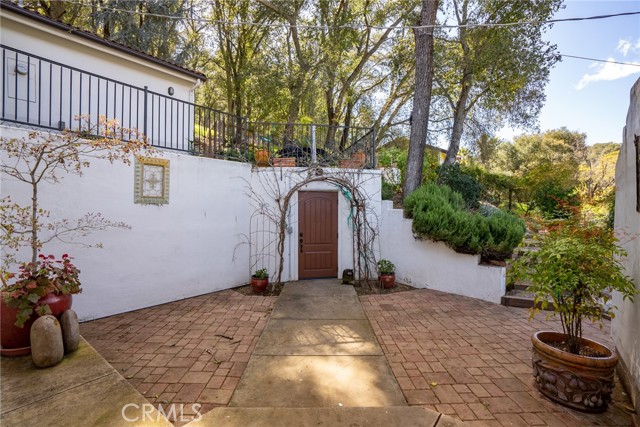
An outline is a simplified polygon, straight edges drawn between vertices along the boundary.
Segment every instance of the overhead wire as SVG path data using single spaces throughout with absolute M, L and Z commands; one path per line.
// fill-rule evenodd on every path
M 560 54 L 560 56 L 570 58 L 585 60 L 600 62 L 606 63 L 610 63 L 629 66 L 633 66 L 640 67 L 640 63 L 621 62 L 619 61 L 611 60 L 607 59 L 607 60 L 593 58 L 578 56 L 564 54 Z
M 521 21 L 502 23 L 472 23 L 451 25 L 451 24 L 418 25 L 390 26 L 381 26 L 361 24 L 327 25 L 317 25 L 282 23 L 271 23 L 247 21 L 231 21 L 163 14 L 116 8 L 99 5 L 99 9 L 104 11 L 121 12 L 145 16 L 156 17 L 177 20 L 186 20 L 196 22 L 203 22 L 223 24 L 233 26 L 246 26 L 279 27 L 319 30 L 340 29 L 411 30 L 433 28 L 451 29 L 460 28 L 494 28 L 538 24 L 549 24 L 561 22 L 569 22 L 605 19 L 616 17 L 636 15 L 640 15 L 640 11 L 624 12 L 611 14 L 582 17 L 562 18 L 541 21 L 537 20 Z M 91 7 L 96 7 L 91 3 L 66 1 L 69 4 Z
M 106 11 L 128 13 L 143 16 L 157 17 L 176 20 L 186 20 L 196 22 L 202 22 L 215 23 L 236 26 L 288 27 L 287 28 L 295 27 L 305 29 L 364 29 L 389 30 L 387 29 L 405 30 L 409 30 L 429 28 L 441 28 L 445 29 L 464 28 L 477 28 L 481 27 L 490 28 L 508 27 L 535 24 L 549 24 L 561 22 L 570 22 L 606 19 L 624 16 L 640 15 L 640 11 L 624 12 L 609 14 L 583 17 L 561 18 L 542 21 L 533 20 L 504 23 L 473 23 L 457 25 L 438 24 L 432 25 L 392 26 L 376 26 L 361 24 L 331 25 L 314 25 L 298 24 L 294 25 L 285 23 L 270 23 L 246 21 L 230 21 L 163 14 L 116 8 L 100 5 L 98 9 Z M 640 67 L 639 63 L 620 62 L 613 60 L 606 60 L 572 55 L 560 54 L 562 57 L 631 66 L 636 66 Z M 67 1 L 68 5 L 69 4 L 91 7 L 95 6 L 90 3 Z

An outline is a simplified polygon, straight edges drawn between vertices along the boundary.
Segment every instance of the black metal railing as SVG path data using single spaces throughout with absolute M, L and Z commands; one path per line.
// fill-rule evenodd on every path
M 374 134 L 372 128 L 352 127 L 315 124 L 295 124 L 260 122 L 248 122 L 245 134 L 250 152 L 258 164 L 257 151 L 266 151 L 269 158 L 268 162 L 276 165 L 279 158 L 294 159 L 296 166 L 307 166 L 311 165 L 351 167 L 355 168 L 370 167 L 375 164 L 374 153 Z
M 2 52 L 2 70 L 1 121 L 56 130 L 64 129 L 89 131 L 97 127 L 101 117 L 118 121 L 123 128 L 136 130 L 144 134 L 148 143 L 157 147 L 182 151 L 201 156 L 254 162 L 267 151 L 267 164 L 278 164 L 277 158 L 293 159 L 295 166 L 305 166 L 315 163 L 326 166 L 367 167 L 375 164 L 374 134 L 371 128 L 302 124 L 262 123 L 250 122 L 245 118 L 150 91 L 147 87 L 140 88 L 0 44 Z M 125 140 L 134 134 L 124 132 L 119 136 Z

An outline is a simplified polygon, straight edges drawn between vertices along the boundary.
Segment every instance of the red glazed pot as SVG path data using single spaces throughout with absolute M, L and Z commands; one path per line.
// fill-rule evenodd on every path
M 38 317 L 35 311 L 30 318 L 25 323 L 22 328 L 15 326 L 17 313 L 17 309 L 10 308 L 2 300 L 0 315 L 0 343 L 2 347 L 0 350 L 0 355 L 12 357 L 31 354 L 30 339 L 30 330 L 33 323 Z M 72 304 L 72 294 L 67 295 L 50 293 L 39 300 L 38 305 L 48 304 L 54 316 L 58 317 L 66 310 L 70 309 Z
M 38 302 L 39 307 L 40 306 L 48 304 L 51 310 L 53 316 L 58 317 L 65 311 L 71 308 L 72 304 L 72 294 L 60 294 L 50 293 L 41 298 Z
M 2 301 L 0 305 L 0 343 L 2 347 L 0 350 L 0 355 L 12 357 L 26 355 L 30 354 L 31 350 L 30 343 L 30 330 L 33 323 L 39 316 L 34 312 L 30 318 L 25 323 L 22 328 L 15 325 L 18 310 L 13 308 L 9 307 Z
M 268 277 L 264 279 L 257 278 L 253 276 L 251 278 L 251 284 L 252 288 L 255 293 L 260 293 L 264 292 L 268 285 L 269 281 Z
M 395 285 L 395 274 L 393 273 L 391 274 L 380 274 L 380 280 L 384 288 L 387 289 L 393 288 Z

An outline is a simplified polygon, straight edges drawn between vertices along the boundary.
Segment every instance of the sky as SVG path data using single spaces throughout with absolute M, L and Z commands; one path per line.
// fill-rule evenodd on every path
M 556 23 L 545 35 L 545 39 L 556 45 L 561 54 L 634 63 L 639 66 L 628 66 L 563 57 L 562 61 L 556 64 L 550 74 L 550 79 L 546 89 L 546 101 L 541 113 L 539 123 L 541 131 L 562 127 L 587 134 L 587 144 L 607 142 L 622 142 L 622 132 L 626 119 L 631 88 L 640 75 L 640 14 L 599 20 Z M 565 0 L 565 8 L 559 11 L 553 18 L 571 18 L 640 11 L 640 0 L 609 1 L 597 0 Z M 497 135 L 507 140 L 526 132 L 518 129 L 505 128 Z

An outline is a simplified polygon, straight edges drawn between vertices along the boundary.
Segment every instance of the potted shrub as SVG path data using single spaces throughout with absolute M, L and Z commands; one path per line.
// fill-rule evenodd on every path
M 609 305 L 611 291 L 620 292 L 624 299 L 633 299 L 637 291 L 632 282 L 624 273 L 618 258 L 626 256 L 611 230 L 596 226 L 581 220 L 572 219 L 559 226 L 552 227 L 542 241 L 539 250 L 528 252 L 513 265 L 512 273 L 516 279 L 530 279 L 535 297 L 535 306 L 545 310 L 550 301 L 561 321 L 563 332 L 541 331 L 533 334 L 533 372 L 537 388 L 544 395 L 554 401 L 571 408 L 589 412 L 600 412 L 605 411 L 611 399 L 611 393 L 614 386 L 614 370 L 619 358 L 614 351 L 601 344 L 582 336 L 582 323 L 587 319 L 601 326 L 603 316 L 613 317 L 616 307 Z M 540 310 L 532 308 L 531 318 Z
M 387 289 L 395 287 L 395 265 L 391 261 L 384 259 L 380 259 L 377 263 L 379 274 L 379 279 L 383 287 Z
M 260 293 L 264 292 L 268 285 L 269 281 L 269 277 L 268 272 L 266 268 L 263 268 L 258 270 L 252 275 L 251 280 L 251 286 L 255 293 Z
M 49 314 L 59 317 L 64 311 L 70 309 L 72 304 L 72 294 L 76 294 L 81 292 L 80 282 L 78 278 L 79 270 L 73 265 L 69 256 L 65 253 L 59 261 L 52 255 L 46 256 L 39 254 L 38 261 L 20 264 L 18 276 L 9 274 L 7 278 L 3 278 L 1 324 L 1 333 L 2 355 L 16 356 L 30 353 L 30 326 L 38 316 Z M 10 284 L 6 280 L 16 279 L 14 283 Z

